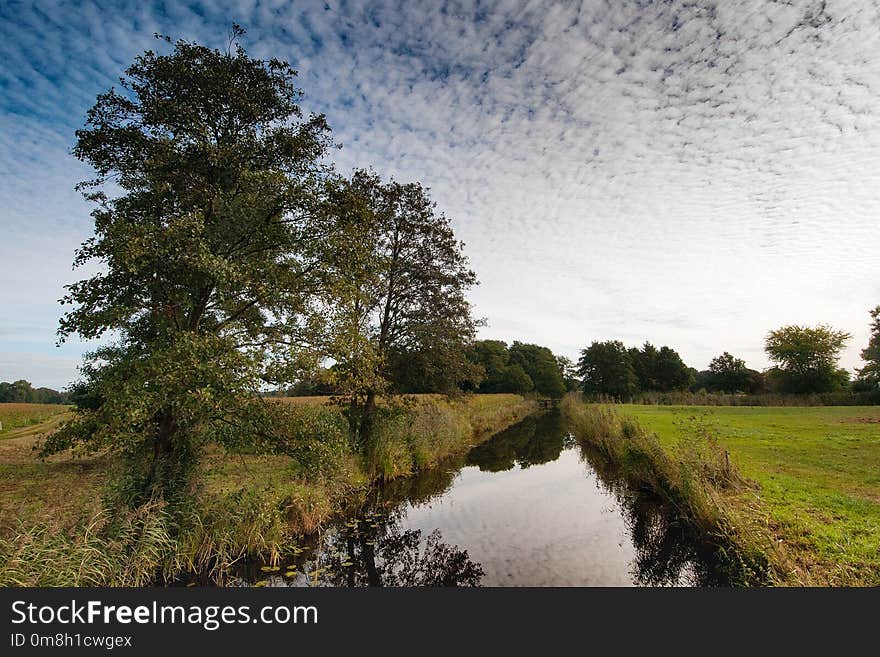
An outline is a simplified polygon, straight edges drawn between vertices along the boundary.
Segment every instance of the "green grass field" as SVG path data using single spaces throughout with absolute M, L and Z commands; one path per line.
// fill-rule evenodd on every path
M 857 583 L 880 584 L 880 407 L 716 407 L 624 405 L 619 409 L 656 433 L 663 445 L 670 446 L 699 423 L 711 429 L 744 475 L 758 483 L 768 523 L 798 567 L 800 577 L 807 582 L 836 584 Z

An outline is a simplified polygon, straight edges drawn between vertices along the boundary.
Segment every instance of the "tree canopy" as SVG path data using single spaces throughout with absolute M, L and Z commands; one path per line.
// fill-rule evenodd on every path
M 316 211 L 320 182 L 326 171 L 321 159 L 331 143 L 323 115 L 303 116 L 294 70 L 283 61 L 253 59 L 238 45 L 222 51 L 179 40 L 168 55 L 145 51 L 127 70 L 120 87 L 99 96 L 77 138 L 74 154 L 96 170 L 97 178 L 80 186 L 94 204 L 95 235 L 80 246 L 74 265 L 95 261 L 103 265 L 101 273 L 69 286 L 63 302 L 74 307 L 61 320 L 60 340 L 74 334 L 89 339 L 112 333 L 117 341 L 90 354 L 83 369 L 85 387 L 94 402 L 44 445 L 44 455 L 78 444 L 121 451 L 130 459 L 131 489 L 141 495 L 167 495 L 188 479 L 199 444 L 210 439 L 230 446 L 245 440 L 277 442 L 271 418 L 281 411 L 263 401 L 258 392 L 265 383 L 289 380 L 308 358 L 310 309 L 331 228 Z
M 804 393 L 829 391 L 843 386 L 849 378 L 847 373 L 838 369 L 837 365 L 840 354 L 851 335 L 847 332 L 837 331 L 826 325 L 819 325 L 815 327 L 789 325 L 769 332 L 765 341 L 765 351 L 770 359 L 778 366 L 774 374 L 779 380 L 779 385 L 784 392 Z
M 725 351 L 720 356 L 713 358 L 709 365 L 710 381 L 710 389 L 731 393 L 744 392 L 749 389 L 750 381 L 750 371 L 744 360 L 737 358 Z
M 870 335 L 869 342 L 866 348 L 861 351 L 861 358 L 866 362 L 865 366 L 858 370 L 859 381 L 865 388 L 880 388 L 880 304 L 869 313 L 872 319 L 870 327 Z
M 57 391 L 53 389 L 44 387 L 34 388 L 31 383 L 25 380 L 18 380 L 14 382 L 0 382 L 0 403 L 7 403 L 11 402 L 24 403 L 63 404 L 67 404 L 70 396 L 66 393 Z
M 644 391 L 661 391 L 684 390 L 692 383 L 692 376 L 688 368 L 675 350 L 667 346 L 663 346 L 659 350 L 650 343 L 646 341 L 641 349 L 634 347 L 627 350 L 634 371 L 638 380 L 639 390 Z
M 437 210 L 426 189 L 419 183 L 384 182 L 373 172 L 358 169 L 350 179 L 336 179 L 327 209 L 340 229 L 335 252 L 329 269 L 325 316 L 331 318 L 329 354 L 336 361 L 339 386 L 350 396 L 352 426 L 358 425 L 361 441 L 367 440 L 377 395 L 387 391 L 414 391 L 427 388 L 444 392 L 456 391 L 463 382 L 476 382 L 480 373 L 466 357 L 466 349 L 473 340 L 477 323 L 464 293 L 477 282 L 447 217 Z
M 621 341 L 595 341 L 587 348 L 582 350 L 578 365 L 578 372 L 582 379 L 582 387 L 585 394 L 592 395 L 605 395 L 620 399 L 629 399 L 639 391 L 639 381 L 633 366 L 631 356 Z

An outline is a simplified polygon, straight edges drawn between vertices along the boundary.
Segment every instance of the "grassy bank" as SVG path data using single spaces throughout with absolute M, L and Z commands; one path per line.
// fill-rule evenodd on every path
M 634 420 L 617 412 L 613 406 L 586 403 L 573 395 L 563 401 L 561 409 L 577 439 L 596 452 L 630 487 L 654 496 L 676 517 L 683 522 L 705 553 L 709 553 L 726 580 L 738 585 L 762 585 L 791 581 L 791 569 L 761 520 L 756 492 L 705 426 L 694 425 L 684 439 L 674 444 L 661 444 L 657 437 Z
M 204 571 L 220 581 L 230 565 L 240 558 L 258 556 L 273 562 L 287 550 L 294 549 L 297 536 L 311 532 L 362 497 L 375 479 L 393 479 L 430 466 L 444 457 L 466 449 L 538 410 L 535 402 L 516 395 L 469 395 L 455 401 L 429 395 L 394 401 L 378 425 L 375 447 L 366 455 L 355 454 L 349 445 L 342 410 L 325 398 L 295 398 L 278 400 L 291 406 L 296 432 L 321 436 L 314 449 L 297 459 L 276 455 L 232 454 L 209 448 L 202 461 L 190 512 L 172 520 L 160 504 L 151 504 L 124 515 L 103 509 L 105 482 L 115 464 L 111 458 L 59 456 L 40 462 L 31 449 L 39 440 L 37 433 L 0 442 L 0 585 L 140 585 L 172 579 L 180 571 Z
M 684 439 L 695 422 L 709 427 L 745 477 L 756 483 L 763 521 L 779 542 L 780 547 L 794 565 L 797 578 L 804 583 L 838 585 L 880 585 L 880 407 L 751 408 L 743 407 L 690 407 L 623 405 L 615 408 L 657 435 L 659 444 L 668 452 Z

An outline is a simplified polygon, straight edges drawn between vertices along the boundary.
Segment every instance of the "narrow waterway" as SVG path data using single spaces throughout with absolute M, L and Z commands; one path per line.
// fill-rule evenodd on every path
M 615 478 L 597 457 L 575 443 L 557 412 L 528 418 L 463 455 L 414 477 L 397 480 L 373 491 L 366 502 L 350 516 L 303 542 L 292 559 L 277 567 L 256 563 L 242 564 L 230 584 L 282 586 L 417 586 L 421 585 L 552 586 L 703 585 L 726 584 L 704 552 L 656 501 Z

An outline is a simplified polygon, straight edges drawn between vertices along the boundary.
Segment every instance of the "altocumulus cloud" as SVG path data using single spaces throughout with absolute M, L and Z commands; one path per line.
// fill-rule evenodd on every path
M 840 0 L 609 1 L 559 2 L 252 2 L 133 3 L 7 2 L 0 9 L 4 39 L 0 46 L 0 209 L 5 237 L 0 243 L 0 379 L 26 376 L 48 386 L 70 381 L 84 344 L 52 349 L 62 283 L 77 276 L 69 268 L 73 248 L 91 232 L 88 209 L 71 188 L 89 173 L 67 154 L 86 110 L 140 50 L 154 46 L 153 31 L 222 46 L 231 21 L 247 26 L 246 45 L 254 55 L 286 57 L 299 71 L 308 110 L 325 112 L 343 149 L 333 156 L 342 171 L 371 164 L 383 175 L 424 181 L 453 222 L 482 281 L 472 296 L 478 314 L 490 319 L 484 336 L 539 342 L 570 356 L 594 338 L 673 344 L 697 368 L 726 348 L 758 367 L 766 364 L 760 348 L 766 330 L 785 323 L 826 321 L 855 334 L 843 364 L 858 367 L 858 349 L 867 342 L 867 310 L 880 302 L 880 66 L 880 9 L 872 3 Z

